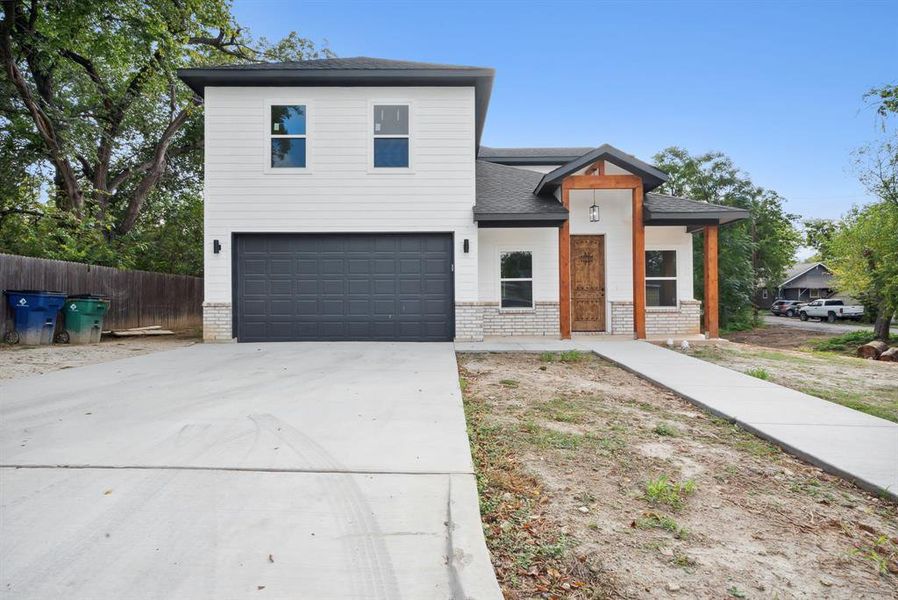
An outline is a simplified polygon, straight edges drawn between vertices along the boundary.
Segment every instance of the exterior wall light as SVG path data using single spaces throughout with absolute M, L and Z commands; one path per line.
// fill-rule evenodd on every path
M 596 202 L 596 192 L 597 191 L 593 190 L 593 204 L 589 208 L 589 222 L 600 222 L 600 216 L 599 207 Z

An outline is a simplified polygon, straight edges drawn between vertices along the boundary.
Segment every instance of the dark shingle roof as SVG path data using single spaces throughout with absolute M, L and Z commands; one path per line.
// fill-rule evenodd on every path
M 204 69 L 227 70 L 307 70 L 311 71 L 322 70 L 420 70 L 473 71 L 482 70 L 481 67 L 410 61 L 386 59 L 360 56 L 358 57 L 347 57 L 315 59 L 274 63 L 261 62 L 255 63 L 232 64 L 209 67 Z
M 492 162 L 511 165 L 537 164 L 546 165 L 559 165 L 567 163 L 592 150 L 590 147 L 531 147 L 509 148 L 498 148 L 481 146 L 478 158 Z
M 541 177 L 540 173 L 493 163 L 479 159 L 476 163 L 476 203 L 474 208 L 475 220 L 480 222 L 493 221 L 515 221 L 524 220 L 561 222 L 567 219 L 568 212 L 553 196 L 541 197 L 533 194 L 534 187 Z
M 564 178 L 600 160 L 605 160 L 640 177 L 643 181 L 644 189 L 648 191 L 658 187 L 668 180 L 667 175 L 653 166 L 608 144 L 604 144 L 595 148 L 573 160 L 544 175 L 534 190 L 535 194 L 551 193 L 559 186 Z
M 685 198 L 655 193 L 646 193 L 644 202 L 645 224 L 699 224 L 705 222 L 715 222 L 719 224 L 724 224 L 741 220 L 748 218 L 749 214 L 747 210 L 735 207 L 719 205 Z

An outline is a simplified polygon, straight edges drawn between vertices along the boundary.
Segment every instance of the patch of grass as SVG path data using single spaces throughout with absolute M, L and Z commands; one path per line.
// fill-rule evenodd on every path
M 696 486 L 695 482 L 691 480 L 687 480 L 681 483 L 672 481 L 666 476 L 661 476 L 657 478 L 649 480 L 645 485 L 644 498 L 654 504 L 665 504 L 675 509 L 681 509 L 685 504 L 686 498 L 694 493 Z
M 747 370 L 746 373 L 748 375 L 766 381 L 770 379 L 771 377 L 768 371 L 761 367 L 758 367 Z
M 527 422 L 523 424 L 522 429 L 529 434 L 528 440 L 537 447 L 543 449 L 551 448 L 556 449 L 575 450 L 581 447 L 586 439 L 585 435 L 563 432 L 543 427 L 533 422 Z
M 534 410 L 548 419 L 559 422 L 572 423 L 578 423 L 583 421 L 586 414 L 586 411 L 571 400 L 561 397 L 557 397 L 539 404 L 535 405 Z
M 679 433 L 677 429 L 671 425 L 663 421 L 657 424 L 653 430 L 657 435 L 669 437 L 675 437 L 679 435 Z
M 463 394 L 467 390 L 468 384 L 469 383 L 467 379 L 463 377 L 459 377 L 459 383 L 460 389 Z
M 688 536 L 688 532 L 685 528 L 680 526 L 673 518 L 655 513 L 645 513 L 645 516 L 636 520 L 635 523 L 636 527 L 643 529 L 648 529 L 653 528 L 662 529 L 671 533 L 678 539 L 684 539 Z
M 813 498 L 828 502 L 834 502 L 836 499 L 825 484 L 814 478 L 809 478 L 804 480 L 794 481 L 790 484 L 790 491 L 807 495 Z
M 590 356 L 590 353 L 577 350 L 568 350 L 570 351 L 558 352 L 544 352 L 540 354 L 540 361 L 547 363 L 559 362 L 568 363 L 575 363 L 580 362 Z
M 872 331 L 856 331 L 817 341 L 812 344 L 812 348 L 818 351 L 844 353 L 853 355 L 858 347 L 873 340 L 874 336 Z M 898 335 L 892 334 L 890 337 L 890 345 L 898 343 Z
M 798 390 L 816 397 L 836 403 L 868 414 L 898 423 L 898 396 L 893 400 L 887 400 L 884 405 L 871 404 L 868 400 L 872 392 L 861 392 L 813 386 L 797 386 Z M 881 396 L 889 391 L 895 392 L 891 390 L 884 390 L 876 396 Z
M 734 585 L 727 589 L 727 593 L 734 598 L 738 598 L 742 599 L 747 598 L 746 593 L 738 588 L 738 587 Z
M 519 387 L 519 382 L 515 380 L 511 379 L 503 379 L 499 381 L 500 385 L 510 388 L 515 388 Z
M 697 565 L 696 561 L 684 553 L 678 551 L 674 551 L 674 555 L 672 559 L 671 558 L 671 563 L 679 567 L 687 570 Z

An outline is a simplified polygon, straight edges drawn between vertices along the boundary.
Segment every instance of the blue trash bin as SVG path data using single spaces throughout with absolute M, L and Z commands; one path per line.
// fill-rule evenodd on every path
M 25 290 L 5 290 L 7 300 L 14 313 L 14 331 L 7 334 L 6 341 L 26 345 L 33 345 L 52 344 L 57 314 L 64 304 L 67 294 L 60 292 Z

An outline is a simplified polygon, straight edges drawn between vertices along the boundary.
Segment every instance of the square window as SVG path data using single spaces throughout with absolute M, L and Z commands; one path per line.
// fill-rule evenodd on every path
M 532 288 L 533 284 L 532 280 L 523 281 L 502 281 L 502 299 L 501 306 L 504 308 L 531 308 L 533 304 Z
M 409 142 L 408 138 L 374 138 L 374 167 L 379 168 L 407 168 L 409 165 Z
M 302 168 L 306 167 L 306 138 L 272 138 L 271 143 L 271 168 Z
M 306 109 L 305 105 L 271 105 L 271 129 L 270 133 L 274 135 L 306 135 Z
M 517 278 L 532 278 L 532 253 L 524 251 L 515 251 L 513 252 L 503 252 L 501 258 L 501 277 L 504 279 Z
M 374 135 L 408 135 L 409 131 L 409 105 L 376 105 L 374 111 Z
M 676 251 L 646 251 L 646 277 L 676 277 Z

